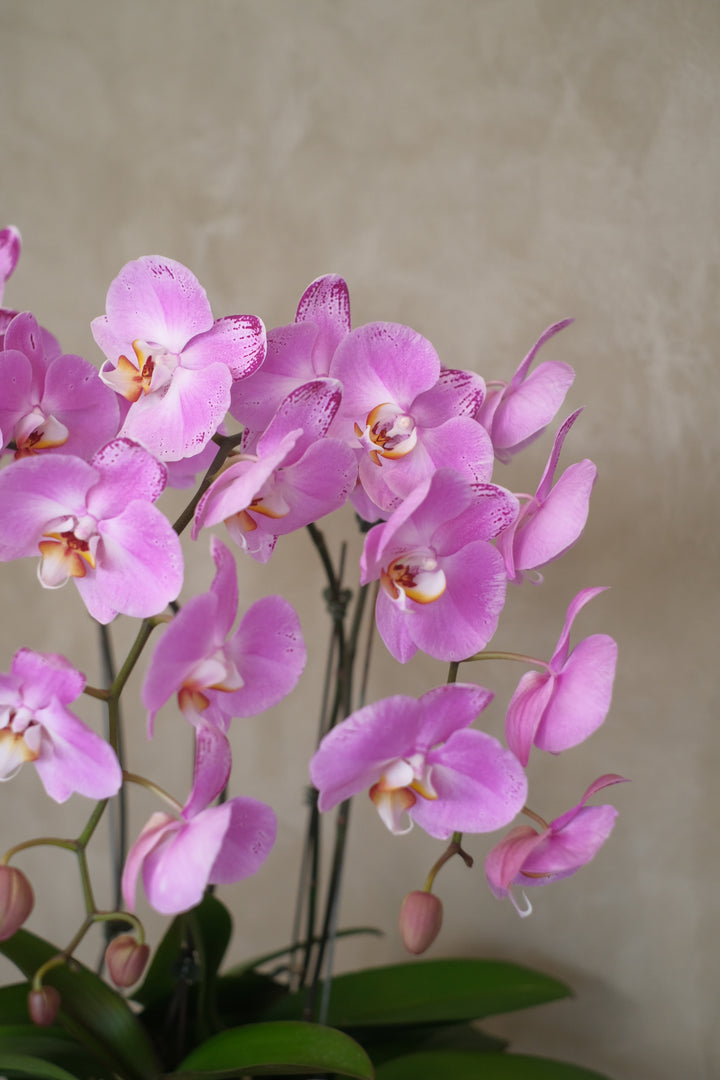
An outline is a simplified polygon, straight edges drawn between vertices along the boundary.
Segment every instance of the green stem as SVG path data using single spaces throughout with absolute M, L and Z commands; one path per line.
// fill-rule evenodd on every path
M 176 813 L 182 813 L 182 805 L 168 793 L 158 785 L 142 776 L 123 770 L 123 780 L 143 787 L 168 803 Z
M 13 856 L 24 850 L 38 846 L 53 846 L 74 852 L 77 852 L 77 841 L 52 837 L 40 837 L 20 842 L 7 850 L 0 860 L 0 865 L 7 865 Z
M 214 480 L 217 474 L 234 447 L 240 443 L 243 437 L 241 433 L 233 436 L 223 437 L 219 443 L 219 448 L 197 491 L 175 522 L 173 527 L 178 535 L 182 533 L 192 519 L 198 504 L 205 492 Z
M 455 855 L 459 855 L 470 869 L 473 865 L 473 858 L 461 847 L 462 837 L 462 832 L 455 832 L 450 843 L 445 851 L 432 867 L 424 884 L 422 891 L 427 892 L 431 892 L 434 881 L 440 869 Z

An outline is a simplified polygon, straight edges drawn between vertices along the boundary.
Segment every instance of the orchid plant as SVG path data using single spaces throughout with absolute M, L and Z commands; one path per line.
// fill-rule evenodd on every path
M 512 1057 L 517 1076 L 533 1076 L 532 1064 L 468 1025 L 474 1018 L 563 996 L 563 984 L 523 968 L 478 960 L 430 961 L 332 977 L 350 799 L 367 790 L 383 825 L 399 837 L 416 825 L 443 845 L 422 889 L 409 892 L 401 908 L 400 933 L 411 954 L 424 953 L 442 929 L 436 876 L 454 854 L 473 866 L 463 836 L 504 831 L 485 857 L 490 892 L 529 915 L 526 890 L 572 875 L 594 857 L 612 830 L 616 809 L 588 801 L 622 777 L 610 773 L 592 781 L 578 804 L 548 824 L 528 803 L 527 765 L 534 750 L 560 754 L 587 739 L 608 716 L 617 655 L 613 639 L 600 633 L 568 646 L 574 619 L 603 588 L 585 588 L 572 601 L 551 659 L 489 651 L 510 585 L 542 581 L 541 570 L 579 540 L 597 471 L 588 459 L 571 465 L 555 480 L 560 454 L 580 411 L 560 423 L 535 495 L 515 493 L 493 478 L 495 460 L 505 466 L 552 424 L 575 377 L 570 365 L 536 355 L 571 319 L 545 330 L 507 383 L 444 366 L 430 342 L 408 326 L 380 321 L 352 328 L 348 287 L 336 274 L 318 278 L 302 294 L 293 324 L 267 331 L 257 315 L 214 317 L 205 291 L 191 271 L 169 257 L 149 256 L 128 263 L 109 286 L 105 312 L 91 329 L 104 358 L 99 366 L 67 353 L 31 313 L 0 308 L 0 561 L 36 558 L 39 587 L 57 590 L 72 580 L 99 631 L 106 659 L 106 685 L 92 687 L 70 657 L 20 648 L 0 681 L 0 779 L 11 780 L 25 763 L 33 765 L 48 796 L 59 804 L 75 794 L 93 802 L 81 836 L 20 838 L 0 859 L 0 947 L 29 981 L 0 990 L 0 1069 L 9 1076 L 141 1078 L 313 1074 L 387 1078 L 477 1075 L 469 1069 Z M 283 596 L 267 596 L 240 613 L 235 560 L 270 561 L 279 539 L 306 528 L 322 562 L 332 634 L 316 750 L 308 765 L 312 787 L 291 942 L 285 949 L 219 975 L 231 922 L 215 891 L 262 871 L 281 827 L 271 806 L 241 794 L 230 796 L 232 721 L 255 717 L 293 692 L 307 662 L 300 619 Z M 158 710 L 174 701 L 194 765 L 190 790 L 178 798 L 124 767 L 121 704 L 128 678 L 151 639 L 157 638 L 140 694 L 151 739 Z M 86 906 L 72 940 L 60 949 L 22 928 L 33 908 L 33 888 L 20 867 L 24 850 L 42 844 L 65 848 L 76 857 Z M 117 863 L 117 906 L 107 910 L 96 905 L 86 851 L 104 814 L 136 784 L 151 791 L 160 804 Z M 401 695 L 365 702 L 373 629 L 401 665 L 420 652 L 449 664 L 447 681 L 416 699 Z M 504 659 L 527 667 L 507 707 L 506 744 L 474 725 L 494 695 L 473 680 L 482 659 Z M 347 584 L 346 545 L 334 559 L 317 522 L 349 503 L 364 542 L 356 583 Z M 185 573 L 181 534 L 190 526 L 191 545 L 210 553 L 216 571 L 209 591 L 178 603 Z M 106 926 L 105 970 L 118 988 L 142 985 L 128 1000 L 73 957 L 79 944 L 97 922 Z M 140 888 L 153 909 L 174 919 L 153 960 L 135 907 Z M 109 661 L 109 626 L 119 614 L 142 620 L 129 653 L 117 671 Z M 339 808 L 324 905 L 319 898 L 321 816 Z M 0 295 L 20 256 L 20 234 L 12 226 L 0 231 Z M 72 711 L 82 693 L 99 700 L 107 716 L 102 737 Z M 166 486 L 192 489 L 184 512 L 172 525 L 157 503 Z M 225 541 L 205 530 L 223 524 Z

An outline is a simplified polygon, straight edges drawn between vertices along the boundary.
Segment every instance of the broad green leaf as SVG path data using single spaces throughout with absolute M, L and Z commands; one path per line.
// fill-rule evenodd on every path
M 53 1064 L 36 1057 L 22 1054 L 6 1053 L 0 1050 L 0 1069 L 6 1077 L 29 1077 L 33 1080 L 78 1080 L 71 1073 Z
M 251 969 L 239 975 L 223 975 L 218 977 L 215 984 L 216 1009 L 224 1027 L 231 1027 L 262 1020 L 267 1009 L 287 993 L 286 988 L 269 976 Z
M 149 1038 L 123 998 L 93 973 L 75 960 L 71 964 L 58 965 L 49 971 L 45 981 L 57 988 L 61 996 L 61 1007 L 57 1020 L 81 1043 L 102 1061 L 112 1066 L 116 1074 L 128 1080 L 154 1080 L 159 1071 Z M 0 951 L 29 978 L 44 962 L 57 954 L 57 947 L 25 930 L 19 930 L 10 938 L 0 943 Z
M 369 969 L 338 976 L 333 979 L 327 1023 L 336 1028 L 356 1028 L 381 1025 L 401 1025 L 466 1021 L 525 1008 L 568 996 L 572 993 L 567 986 L 558 980 L 515 964 L 486 960 L 461 959 L 457 960 L 431 960 Z M 301 1017 L 307 992 L 287 996 L 268 1012 L 267 1019 Z
M 98 1058 L 92 1055 L 61 1026 L 57 1023 L 42 1029 L 27 1020 L 24 1024 L 3 1024 L 0 1028 L 0 1052 L 4 1055 L 29 1055 L 63 1067 L 79 1078 L 96 1080 L 112 1076 L 112 1069 L 100 1062 Z M 23 987 L 27 997 L 28 983 Z M 0 1017 L 5 1017 L 0 1004 Z
M 437 1080 L 441 1077 L 447 1077 L 453 1080 L 608 1080 L 601 1074 L 581 1067 L 552 1060 L 522 1055 L 500 1054 L 481 1054 L 447 1051 L 412 1054 L 381 1065 L 376 1072 L 376 1080 Z
M 507 1041 L 487 1034 L 470 1024 L 446 1024 L 434 1026 L 420 1025 L 349 1029 L 348 1033 L 361 1043 L 376 1067 L 385 1062 L 401 1056 L 422 1051 L 448 1050 L 478 1053 L 496 1053 L 506 1048 Z
M 372 1080 L 374 1074 L 372 1065 L 364 1050 L 348 1036 L 331 1028 L 302 1022 L 286 1021 L 273 1023 L 254 1024 L 221 1032 L 192 1051 L 169 1080 L 195 1080 L 243 1075 L 301 1074 L 330 1072 L 357 1080 Z
M 225 974 L 231 976 L 240 975 L 271 961 L 290 954 L 293 950 L 293 946 L 286 946 L 280 949 L 253 958 L 229 969 Z M 358 935 L 370 935 L 380 937 L 384 936 L 383 931 L 373 927 L 351 927 L 336 932 L 335 939 Z M 298 943 L 296 951 L 301 952 L 305 947 L 305 941 Z M 312 938 L 312 943 L 319 943 L 322 939 L 319 934 Z

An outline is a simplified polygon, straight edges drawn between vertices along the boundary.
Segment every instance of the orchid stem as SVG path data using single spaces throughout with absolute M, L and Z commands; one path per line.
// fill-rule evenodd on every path
M 519 662 L 526 664 L 531 664 L 546 669 L 548 668 L 548 663 L 538 658 L 523 654 L 511 652 L 499 651 L 481 651 L 463 660 L 462 663 L 484 660 L 505 660 Z
M 445 851 L 432 867 L 424 884 L 422 891 L 430 893 L 436 876 L 440 870 L 453 856 L 458 855 L 462 858 L 468 868 L 472 868 L 474 860 L 461 846 L 462 838 L 462 832 L 455 832 L 450 843 Z
M 123 780 L 143 787 L 163 800 L 177 813 L 182 813 L 182 805 L 162 788 L 153 782 L 142 776 L 123 770 Z

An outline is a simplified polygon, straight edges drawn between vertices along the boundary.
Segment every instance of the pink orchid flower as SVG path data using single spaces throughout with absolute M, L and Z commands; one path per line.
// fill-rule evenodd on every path
M 107 357 L 99 376 L 130 403 L 120 433 L 140 443 L 160 459 L 173 461 L 199 453 L 211 439 L 230 406 L 230 390 L 233 380 L 245 378 L 258 368 L 265 357 L 265 329 L 259 317 L 248 315 L 236 315 L 214 320 L 206 293 L 193 274 L 179 262 L 158 256 L 147 256 L 127 264 L 111 284 L 107 295 L 106 316 L 96 318 L 92 324 L 94 338 Z
M 240 454 L 230 458 L 227 466 L 204 494 L 197 507 L 192 532 L 194 540 L 201 529 L 224 521 L 233 540 L 257 561 L 268 562 L 278 538 L 319 519 L 343 505 L 356 482 L 357 468 L 353 452 L 341 442 L 325 437 L 340 402 L 341 388 L 337 380 L 324 378 L 305 384 L 291 392 L 281 405 L 267 429 L 254 444 L 244 445 Z
M 10 674 L 0 674 L 0 780 L 7 780 L 16 775 L 23 763 L 32 761 L 49 796 L 58 802 L 65 802 L 74 791 L 96 800 L 115 795 L 122 784 L 122 773 L 115 754 L 109 744 L 65 707 L 80 697 L 85 685 L 85 677 L 62 656 L 22 649 L 15 654 Z
M 557 333 L 572 323 L 573 319 L 565 319 L 550 326 L 540 337 L 521 363 L 509 384 L 500 384 L 499 390 L 492 386 L 476 415 L 478 420 L 488 430 L 497 459 L 507 464 L 513 455 L 533 442 L 545 429 L 556 414 L 574 380 L 574 370 L 566 363 L 555 361 L 544 361 L 529 375 L 529 370 L 540 348 Z
M 502 558 L 490 540 L 512 524 L 518 512 L 517 500 L 510 492 L 491 484 L 470 484 L 456 471 L 442 468 L 416 489 L 388 519 L 368 532 L 361 560 L 362 584 L 380 578 L 381 584 L 376 607 L 377 628 L 393 657 L 404 664 L 419 648 L 435 658 L 449 661 L 465 659 L 485 646 L 494 633 L 505 599 L 507 579 Z
M 557 431 L 550 455 L 535 495 L 523 505 L 513 526 L 499 538 L 498 547 L 504 557 L 509 579 L 519 583 L 526 572 L 537 569 L 560 557 L 576 542 L 583 530 L 588 517 L 590 496 L 598 473 L 593 462 L 587 459 L 568 467 L 557 482 L 553 483 L 556 469 L 564 440 L 582 410 L 578 409 L 566 419 Z
M 230 550 L 214 536 L 211 540 L 211 552 L 217 570 L 209 591 L 188 601 L 166 629 L 155 650 L 142 690 L 142 702 L 148 710 L 148 732 L 152 735 L 154 719 L 161 706 L 176 693 L 181 711 L 193 725 L 212 723 L 225 733 L 232 718 L 253 716 L 275 705 L 293 690 L 305 666 L 306 652 L 297 615 L 291 605 L 280 596 L 265 597 L 250 606 L 233 635 L 231 631 L 237 614 L 238 594 L 235 562 Z
M 493 464 L 493 448 L 485 429 L 471 417 L 485 397 L 484 380 L 472 372 L 442 369 L 436 352 L 430 342 L 407 326 L 391 323 L 374 323 L 356 328 L 340 342 L 329 372 L 343 384 L 343 400 L 331 433 L 359 450 L 359 479 L 366 495 L 380 510 L 388 513 L 440 467 L 454 468 L 472 482 L 490 480 Z M 365 504 L 361 497 L 355 508 L 361 513 Z M 383 516 L 373 512 L 370 521 Z
M 55 340 L 50 338 L 51 355 L 47 354 L 48 337 L 30 312 L 15 315 L 6 329 L 3 349 L 0 353 L 0 385 L 2 392 L 0 403 L 0 424 L 4 437 L 4 445 L 13 442 L 17 458 L 47 450 L 56 450 L 88 459 L 118 433 L 119 421 L 118 397 L 102 383 L 95 368 L 79 356 L 54 352 Z
M 527 765 L 532 743 L 544 751 L 557 753 L 580 744 L 602 725 L 607 715 L 610 705 L 618 651 L 616 642 L 608 635 L 598 634 L 585 638 L 569 653 L 569 636 L 575 618 L 586 604 L 605 589 L 591 588 L 579 592 L 569 605 L 564 626 L 554 653 L 545 672 L 529 672 L 522 676 L 509 705 L 506 718 L 506 738 L 508 745 L 523 765 Z
M 140 618 L 157 614 L 179 595 L 183 577 L 183 564 L 179 538 L 163 515 L 153 504 L 165 486 L 165 467 L 146 450 L 126 439 L 116 439 L 97 452 L 89 463 L 72 456 L 61 454 L 25 457 L 0 472 L 0 562 L 40 554 L 38 577 L 44 588 L 59 588 L 72 577 L 90 614 L 100 622 L 107 624 L 120 612 Z
M 487 879 L 491 890 L 498 900 L 509 897 L 519 915 L 525 917 L 532 913 L 532 905 L 524 892 L 525 908 L 520 907 L 513 893 L 513 886 L 527 887 L 544 885 L 571 876 L 593 859 L 612 831 L 617 814 L 616 809 L 609 805 L 588 807 L 584 804 L 593 794 L 607 786 L 625 781 L 623 777 L 613 774 L 606 774 L 597 779 L 586 791 L 578 804 L 539 832 L 529 826 L 520 826 L 510 831 L 488 854 L 485 865 Z
M 414 821 L 431 836 L 446 840 L 454 831 L 486 832 L 501 828 L 512 820 L 525 803 L 527 784 L 524 772 L 514 755 L 488 734 L 468 727 L 493 697 L 490 692 L 476 685 L 449 684 L 425 693 L 419 700 L 402 695 L 384 699 L 358 710 L 326 734 L 310 764 L 311 780 L 320 793 L 319 807 L 322 812 L 367 788 L 384 824 L 396 835 L 410 830 Z M 404 814 L 410 822 L 403 826 Z
M 218 732 L 206 725 L 197 731 L 194 784 L 186 805 L 175 814 L 160 811 L 153 813 L 128 853 L 122 877 L 122 893 L 128 910 L 134 912 L 137 880 L 141 873 L 145 892 L 152 907 L 162 914 L 173 915 L 190 909 L 200 902 L 207 885 L 235 883 L 256 873 L 266 860 L 275 842 L 277 827 L 276 815 L 268 805 L 249 797 L 234 797 L 217 806 L 209 806 L 226 785 L 231 770 L 227 745 Z
M 233 384 L 231 395 L 231 414 L 252 432 L 261 432 L 266 428 L 284 400 L 303 385 L 329 374 L 332 358 L 341 340 L 349 333 L 351 324 L 349 295 L 346 283 L 339 275 L 327 274 L 313 281 L 304 292 L 299 302 L 294 323 L 269 331 L 267 337 L 267 356 L 262 366 L 247 379 Z

